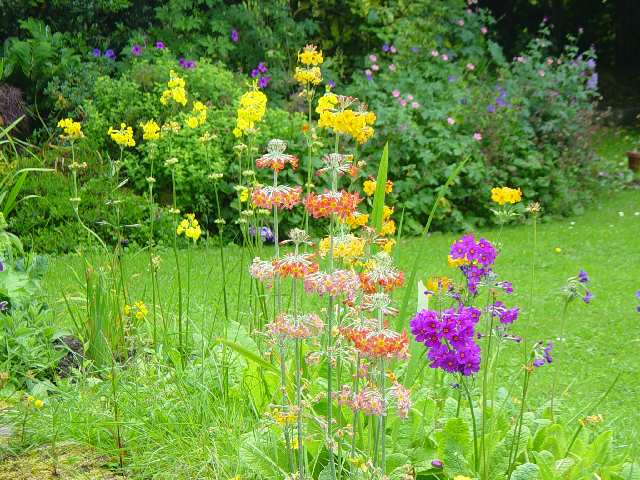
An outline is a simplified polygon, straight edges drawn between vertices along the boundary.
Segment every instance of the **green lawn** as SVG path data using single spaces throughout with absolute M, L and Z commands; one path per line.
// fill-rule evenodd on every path
M 614 390 L 596 410 L 587 413 L 603 413 L 607 423 L 615 428 L 618 439 L 621 443 L 633 442 L 638 436 L 638 423 L 630 420 L 637 417 L 637 400 L 640 396 L 640 375 L 637 364 L 640 341 L 640 315 L 634 310 L 638 303 L 634 294 L 640 287 L 640 190 L 613 193 L 597 200 L 583 216 L 539 223 L 535 262 L 536 268 L 532 286 L 532 225 L 521 225 L 505 228 L 502 233 L 495 229 L 480 232 L 486 239 L 503 243 L 503 249 L 495 268 L 501 278 L 513 281 L 515 291 L 508 303 L 522 307 L 522 313 L 514 328 L 514 333 L 523 336 L 529 346 L 537 340 L 553 340 L 561 356 L 552 366 L 536 370 L 532 391 L 534 406 L 547 400 L 554 369 L 559 369 L 559 382 L 563 388 L 563 413 L 569 418 L 603 394 L 618 373 L 622 374 Z M 192 252 L 191 316 L 196 331 L 203 325 L 207 336 L 221 329 L 222 310 L 219 250 L 199 248 Z M 452 275 L 456 273 L 445 264 L 448 248 L 456 234 L 434 234 L 422 245 L 415 239 L 403 240 L 396 250 L 398 264 L 407 271 L 416 253 L 420 254 L 419 278 L 435 275 Z M 63 290 L 72 294 L 79 291 L 79 285 L 74 279 L 73 271 L 81 272 L 81 261 L 78 256 L 55 258 L 44 282 L 52 304 L 59 310 L 61 323 L 67 321 L 61 299 Z M 564 339 L 559 339 L 563 298 L 559 292 L 569 276 L 576 275 L 581 268 L 589 272 L 595 297 L 590 305 L 575 300 L 569 308 Z M 145 251 L 128 254 L 125 262 L 126 274 L 130 279 L 132 300 L 141 298 L 150 303 L 151 295 L 146 273 L 148 257 Z M 241 267 L 239 248 L 232 247 L 227 250 L 228 263 L 227 282 L 231 316 L 245 312 L 245 298 L 238 295 L 238 273 Z M 175 261 L 170 250 L 162 254 L 160 281 L 164 311 L 176 311 Z M 523 346 L 511 344 L 503 357 L 505 382 L 522 365 Z M 187 263 L 186 251 L 180 251 L 180 260 L 183 265 Z M 246 265 L 248 257 L 241 261 Z

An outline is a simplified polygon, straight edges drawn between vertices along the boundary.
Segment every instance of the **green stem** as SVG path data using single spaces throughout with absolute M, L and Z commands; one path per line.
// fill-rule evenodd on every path
M 550 410 L 551 420 L 555 422 L 555 414 L 554 410 L 556 390 L 557 386 L 558 373 L 560 369 L 560 349 L 558 347 L 556 355 L 556 364 L 554 370 L 552 385 L 551 395 Z M 564 342 L 564 338 L 566 322 L 567 312 L 569 303 L 569 299 L 567 299 L 564 304 L 561 319 L 560 342 Z
M 462 376 L 461 381 L 466 393 L 469 405 L 470 413 L 472 420 L 473 439 L 474 453 L 474 472 L 477 472 L 478 468 L 479 455 L 478 448 L 478 440 L 477 425 L 475 413 L 473 405 L 473 401 L 471 395 L 466 379 Z

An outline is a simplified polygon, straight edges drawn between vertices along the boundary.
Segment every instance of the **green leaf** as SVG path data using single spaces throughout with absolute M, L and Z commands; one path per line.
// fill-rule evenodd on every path
M 237 343 L 226 339 L 221 337 L 219 337 L 214 340 L 214 342 L 219 343 L 225 345 L 238 353 L 246 359 L 252 362 L 261 366 L 266 369 L 277 372 L 278 370 L 275 366 L 265 360 L 256 353 L 251 351 Z
M 511 476 L 511 480 L 538 480 L 540 477 L 540 469 L 537 465 L 530 463 L 524 463 L 526 464 L 519 465 L 513 472 Z
M 380 232 L 383 222 L 383 213 L 385 198 L 385 191 L 387 179 L 388 165 L 388 143 L 386 143 L 383 150 L 376 179 L 376 190 L 374 195 L 372 212 L 371 217 L 371 226 L 378 232 Z

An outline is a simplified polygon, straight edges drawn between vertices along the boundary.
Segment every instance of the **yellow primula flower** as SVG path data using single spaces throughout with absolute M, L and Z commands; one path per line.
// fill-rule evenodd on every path
M 318 51 L 315 45 L 310 44 L 306 45 L 302 51 L 298 53 L 298 62 L 304 65 L 312 66 L 316 66 L 323 63 L 323 55 L 322 51 Z
M 150 121 L 140 123 L 140 127 L 142 128 L 143 132 L 143 140 L 156 140 L 160 138 L 160 126 L 153 120 L 148 120 Z
M 351 234 L 348 234 L 343 236 L 334 237 L 333 246 L 333 254 L 335 258 L 339 258 L 347 263 L 351 263 L 356 259 L 364 256 L 365 241 Z M 319 241 L 318 252 L 321 257 L 325 257 L 331 248 L 329 237 L 326 237 Z
M 190 128 L 195 128 L 199 125 L 198 118 L 193 116 L 189 116 L 186 120 L 186 126 Z
M 451 267 L 458 267 L 469 263 L 465 258 L 461 258 L 455 259 L 450 255 L 448 257 L 448 265 Z
M 382 250 L 388 253 L 390 253 L 393 248 L 396 244 L 396 241 L 393 239 L 389 239 L 391 240 L 387 240 L 382 246 Z
M 60 135 L 60 138 L 64 140 L 65 139 L 74 140 L 84 137 L 83 133 L 81 129 L 81 123 L 73 121 L 71 118 L 65 118 L 58 122 L 57 127 L 63 129 L 64 133 Z
M 240 202 L 245 202 L 248 200 L 249 196 L 249 191 L 246 187 L 242 187 L 239 194 L 239 198 Z
M 134 306 L 136 310 L 135 314 L 134 315 L 137 320 L 143 320 L 148 314 L 148 309 L 144 303 L 142 300 L 135 302 Z
M 294 79 L 299 83 L 303 85 L 319 85 L 322 80 L 322 75 L 321 71 L 319 67 L 305 68 L 300 67 L 296 67 L 294 75 Z
M 355 229 L 359 227 L 366 226 L 369 220 L 369 215 L 361 213 L 356 211 L 352 214 L 346 217 L 344 221 L 351 229 Z
M 107 133 L 115 143 L 122 147 L 132 147 L 136 145 L 136 143 L 133 137 L 133 131 L 132 127 L 128 126 L 124 123 L 120 123 L 120 129 L 115 129 L 112 127 L 110 127 Z
M 250 130 L 253 130 L 255 123 L 260 122 L 264 116 L 266 112 L 267 97 L 262 91 L 255 89 L 242 95 L 240 99 L 240 105 L 237 112 L 236 126 L 233 131 L 234 136 L 238 138 L 245 134 Z
M 452 282 L 448 277 L 444 276 L 437 276 L 435 277 L 431 277 L 427 280 L 426 285 L 427 290 L 431 292 L 438 293 L 443 291 L 447 291 Z
M 43 400 L 39 399 L 36 399 L 33 403 L 33 404 L 36 409 L 40 409 L 43 408 L 44 404 Z
M 186 214 L 184 219 L 179 223 L 175 233 L 179 236 L 183 234 L 187 238 L 193 240 L 194 244 L 200 237 L 202 232 L 199 223 L 194 214 Z
M 395 234 L 396 230 L 396 225 L 394 221 L 395 220 L 388 220 L 384 222 L 383 223 L 380 233 L 381 236 L 386 236 Z
M 183 78 L 179 77 L 172 69 L 170 72 L 170 78 L 167 84 L 167 89 L 162 92 L 160 100 L 161 104 L 166 105 L 172 100 L 184 107 L 187 103 L 186 84 Z
M 363 184 L 363 189 L 364 193 L 368 196 L 373 196 L 375 192 L 376 188 L 376 182 L 372 180 L 365 180 Z
M 520 202 L 522 199 L 522 193 L 520 189 L 514 189 L 507 187 L 495 187 L 491 189 L 491 200 L 496 203 L 502 206 L 506 204 L 506 203 L 513 204 Z

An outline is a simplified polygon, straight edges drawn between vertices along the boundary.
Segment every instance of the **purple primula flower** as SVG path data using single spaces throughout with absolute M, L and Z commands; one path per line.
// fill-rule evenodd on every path
M 161 41 L 157 41 L 155 44 L 155 48 L 159 50 L 161 50 L 165 49 L 165 44 Z
M 410 322 L 411 331 L 417 341 L 423 343 L 428 349 L 427 356 L 430 361 L 430 368 L 439 368 L 450 373 L 460 373 L 467 376 L 477 372 L 480 366 L 480 349 L 474 340 L 476 335 L 475 326 L 479 320 L 481 312 L 474 307 L 467 307 L 461 305 L 456 308 L 449 308 L 442 311 L 420 310 Z
M 332 89 L 333 88 L 335 87 L 335 82 L 333 80 L 329 80 L 327 83 L 327 86 Z
M 237 43 L 239 40 L 239 34 L 237 30 L 236 29 L 232 29 L 230 35 L 231 41 L 235 43 Z
M 140 56 L 142 52 L 142 48 L 139 44 L 135 44 L 131 49 L 131 54 L 134 56 Z
M 257 65 L 257 70 L 261 73 L 267 73 L 268 69 L 265 63 L 261 62 Z
M 596 66 L 596 61 L 593 59 L 589 59 L 586 64 L 587 64 L 587 67 L 591 70 L 595 70 Z
M 179 62 L 183 69 L 192 69 L 196 67 L 196 64 L 194 60 L 186 60 L 183 58 L 181 58 Z
M 552 364 L 553 360 L 551 353 L 553 348 L 553 344 L 550 340 L 545 345 L 543 341 L 538 341 L 534 346 L 533 351 L 534 355 L 533 366 L 538 367 L 544 366 L 546 364 Z
M 115 52 L 111 49 L 107 49 L 104 53 L 104 57 L 113 60 L 117 57 L 116 56 Z
M 419 51 L 419 47 L 413 46 L 415 47 L 411 47 L 411 51 L 414 53 L 418 53 Z
M 488 311 L 492 316 L 497 317 L 502 324 L 512 324 L 518 318 L 519 312 L 519 308 L 507 308 L 503 302 L 497 300 L 494 304 L 488 307 Z
M 259 230 L 260 237 L 264 243 L 272 243 L 274 240 L 274 234 L 268 226 L 262 226 Z M 256 229 L 253 225 L 249 227 L 248 232 L 250 237 L 256 237 Z
M 376 63 L 378 59 L 376 55 L 374 54 L 370 54 L 368 57 L 369 61 L 372 63 Z
M 448 82 L 450 83 L 454 83 L 456 81 L 456 77 L 452 75 L 449 75 L 448 78 Z
M 491 104 L 487 106 L 487 112 L 490 113 L 494 113 L 495 111 L 495 106 L 492 104 Z
M 251 77 L 254 78 L 258 77 L 259 73 L 258 69 L 256 68 L 252 70 L 250 74 Z
M 92 51 L 92 55 L 97 58 L 101 56 L 101 50 L 98 48 L 94 48 Z
M 272 77 L 270 76 L 260 76 L 258 80 L 258 87 L 261 88 L 265 88 L 269 85 L 268 84 Z
M 598 75 L 597 73 L 593 73 L 587 82 L 587 88 L 591 90 L 593 90 L 597 89 L 598 83 Z
M 507 281 L 497 282 L 496 286 L 502 289 L 505 293 L 509 295 L 513 293 L 513 287 L 512 282 Z
M 384 52 L 388 52 L 390 50 L 390 46 L 388 44 L 384 44 L 382 48 L 382 49 Z
M 583 303 L 589 304 L 592 299 L 595 296 L 588 290 L 586 290 L 585 294 L 582 298 L 582 300 L 585 302 Z
M 577 277 L 579 282 L 582 283 L 588 283 L 589 281 L 589 277 L 586 271 L 585 271 L 581 269 L 579 272 L 578 277 Z
M 443 468 L 443 462 L 439 459 L 435 459 L 431 461 L 431 463 L 432 467 L 440 469 Z

